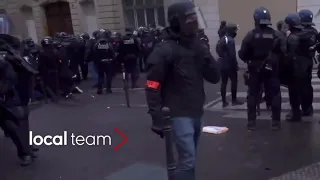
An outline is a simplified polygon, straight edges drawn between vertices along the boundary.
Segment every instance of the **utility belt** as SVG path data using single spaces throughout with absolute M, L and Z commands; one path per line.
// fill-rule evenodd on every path
M 275 71 L 273 63 L 271 62 L 272 58 L 271 54 L 270 56 L 269 56 L 263 60 L 249 61 L 247 66 L 247 70 L 243 73 L 244 83 L 247 86 L 251 75 L 258 76 L 271 76 L 275 74 Z
M 248 69 L 249 73 L 259 73 L 267 71 L 273 71 L 273 67 L 272 63 L 271 63 L 267 60 L 261 60 L 257 61 L 249 61 L 248 65 Z

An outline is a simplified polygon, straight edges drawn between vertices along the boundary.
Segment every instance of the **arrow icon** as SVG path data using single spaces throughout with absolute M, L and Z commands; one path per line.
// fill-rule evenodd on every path
M 126 144 L 129 139 L 128 137 L 117 128 L 115 128 L 115 131 L 123 138 L 122 142 L 117 145 L 114 149 L 116 151 L 120 149 L 124 144 Z

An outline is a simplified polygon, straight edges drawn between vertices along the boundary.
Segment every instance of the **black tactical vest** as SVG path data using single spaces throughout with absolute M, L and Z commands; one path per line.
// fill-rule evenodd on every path
M 258 29 L 254 29 L 253 32 L 252 48 L 253 56 L 253 60 L 262 60 L 262 61 L 269 57 L 270 53 L 273 51 L 275 43 L 276 37 L 275 32 L 272 28 L 264 30 Z
M 98 39 L 95 45 L 95 52 L 96 56 L 100 62 L 111 61 L 113 60 L 113 53 L 112 49 L 111 44 L 107 39 L 100 39 L 99 41 Z

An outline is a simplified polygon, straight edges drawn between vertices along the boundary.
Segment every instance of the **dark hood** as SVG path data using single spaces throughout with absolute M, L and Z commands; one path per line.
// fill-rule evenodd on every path
M 228 35 L 232 35 L 237 31 L 238 27 L 236 24 L 230 23 L 231 24 L 227 24 L 224 29 L 225 33 Z

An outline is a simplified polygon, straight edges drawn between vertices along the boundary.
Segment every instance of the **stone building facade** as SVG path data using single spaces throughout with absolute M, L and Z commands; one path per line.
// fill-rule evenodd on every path
M 102 28 L 123 32 L 126 26 L 135 27 L 151 24 L 164 26 L 166 22 L 165 19 L 167 8 L 172 2 L 182 0 L 0 0 L 0 31 L 13 34 L 22 38 L 31 37 L 36 41 L 47 35 L 51 35 L 58 31 L 64 31 L 77 34 L 83 32 L 87 32 L 92 33 L 94 30 Z M 239 44 L 247 31 L 253 27 L 252 14 L 254 8 L 262 6 L 266 7 L 272 12 L 272 20 L 275 25 L 278 20 L 281 20 L 287 14 L 305 8 L 313 11 L 315 15 L 317 14 L 320 8 L 320 0 L 282 0 L 280 1 L 272 0 L 192 0 L 201 10 L 205 18 L 207 26 L 205 30 L 213 45 L 217 39 L 217 31 L 222 20 L 239 24 L 240 28 L 238 34 L 237 43 Z M 320 17 L 316 16 L 315 21 L 318 29 L 320 28 Z

